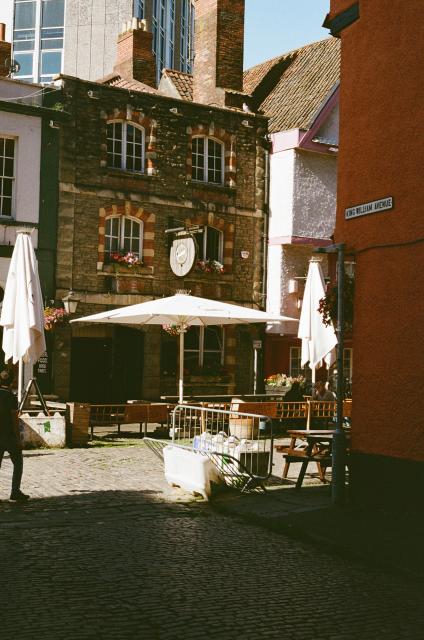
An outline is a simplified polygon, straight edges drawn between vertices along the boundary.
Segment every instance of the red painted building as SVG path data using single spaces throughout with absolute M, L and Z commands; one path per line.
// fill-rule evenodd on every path
M 393 504 L 397 498 L 401 503 L 422 501 L 422 489 L 424 478 L 424 419 L 422 413 L 424 358 L 423 326 L 424 322 L 424 221 L 423 210 L 424 192 L 422 148 L 419 132 L 423 122 L 424 85 L 422 79 L 422 44 L 424 40 L 423 0 L 359 0 L 333 0 L 325 24 L 341 41 L 340 137 L 337 216 L 335 240 L 354 252 L 356 263 L 356 280 L 354 334 L 355 370 L 353 386 L 351 494 L 355 501 Z

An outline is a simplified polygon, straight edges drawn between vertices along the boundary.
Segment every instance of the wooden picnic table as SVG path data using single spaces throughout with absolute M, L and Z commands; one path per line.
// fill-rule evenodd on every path
M 325 475 L 326 468 L 332 464 L 332 441 L 335 430 L 289 430 L 290 442 L 289 446 L 284 449 L 285 466 L 283 473 L 283 478 L 287 477 L 289 467 L 292 462 L 298 462 L 302 464 L 296 484 L 296 489 L 301 489 L 304 478 L 309 462 L 316 462 L 320 479 L 322 482 L 326 482 Z M 306 447 L 300 448 L 296 442 L 300 439 L 304 444 L 306 441 Z M 277 450 L 282 450 L 281 446 L 277 446 Z

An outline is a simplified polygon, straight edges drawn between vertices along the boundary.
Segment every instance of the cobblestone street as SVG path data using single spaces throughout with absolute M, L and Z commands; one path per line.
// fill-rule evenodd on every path
M 314 547 L 218 513 L 213 506 L 196 501 L 165 484 L 159 460 L 144 446 L 26 452 L 23 488 L 33 499 L 24 507 L 8 503 L 11 463 L 6 457 L 0 473 L 0 547 L 4 595 L 1 615 L 1 638 L 12 640 L 142 638 L 148 640 L 202 638 L 233 639 L 282 638 L 289 640 L 420 640 L 424 635 L 423 584 L 323 553 Z

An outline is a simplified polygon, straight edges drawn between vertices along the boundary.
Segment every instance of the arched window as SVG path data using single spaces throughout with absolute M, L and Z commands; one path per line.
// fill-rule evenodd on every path
M 203 233 L 200 237 L 199 244 L 199 259 L 205 261 L 217 261 L 221 263 L 223 262 L 223 232 L 210 226 L 205 226 Z
M 143 235 L 143 225 L 142 221 L 130 217 L 120 216 L 112 216 L 105 219 L 105 258 L 106 262 L 112 253 L 120 253 L 125 255 L 130 252 L 137 256 L 141 261 L 142 257 Z
M 205 137 L 201 136 L 192 138 L 192 179 L 196 181 L 207 182 L 215 184 L 223 184 L 224 180 L 224 144 L 212 138 Z
M 144 158 L 145 136 L 144 129 L 132 123 L 121 121 L 111 121 L 107 123 L 107 161 L 108 167 L 123 170 L 142 173 L 144 170 Z

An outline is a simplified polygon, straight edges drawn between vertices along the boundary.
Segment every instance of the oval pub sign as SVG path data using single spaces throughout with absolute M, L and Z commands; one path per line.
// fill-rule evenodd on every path
M 170 266 L 174 274 L 180 277 L 186 276 L 194 266 L 196 258 L 196 246 L 194 238 L 190 236 L 186 236 L 184 237 L 177 237 L 173 242 L 170 254 Z

